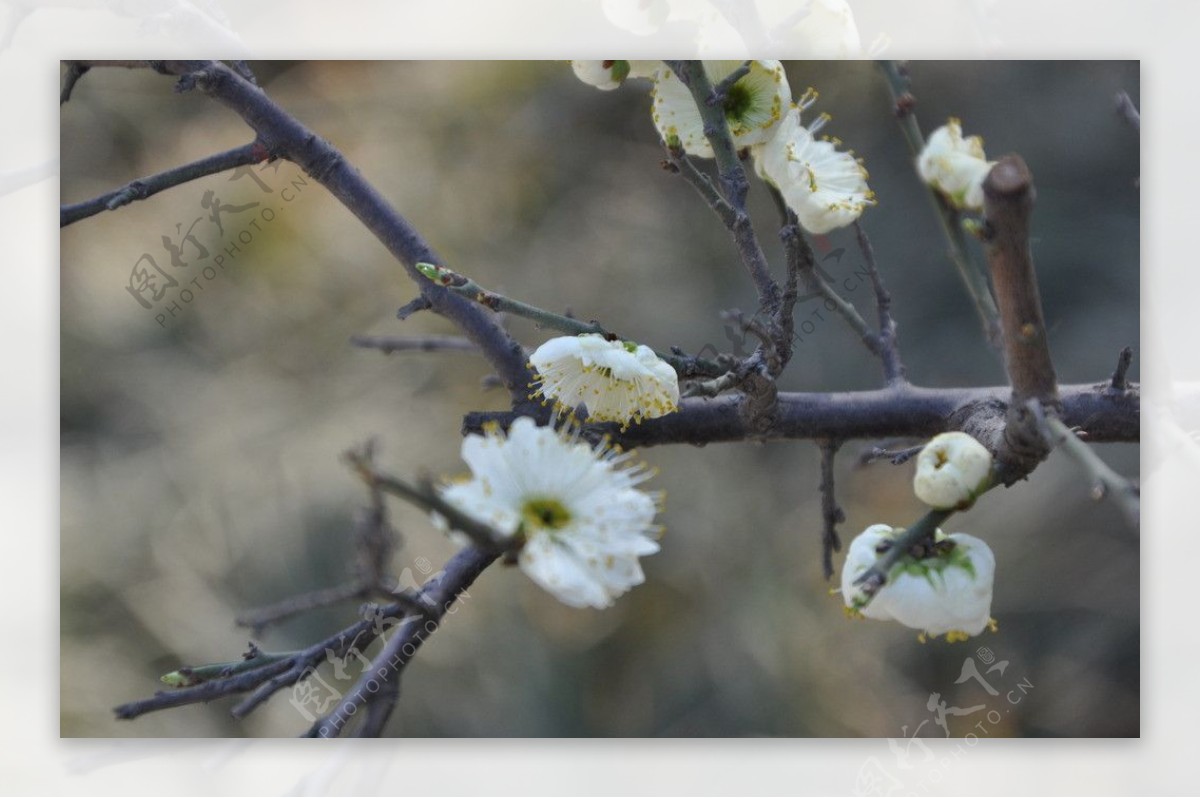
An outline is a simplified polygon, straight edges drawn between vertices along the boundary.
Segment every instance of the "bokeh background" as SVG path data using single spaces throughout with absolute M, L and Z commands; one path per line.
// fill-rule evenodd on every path
M 338 455 L 374 436 L 385 468 L 402 475 L 457 473 L 462 413 L 504 407 L 504 393 L 484 386 L 488 365 L 472 354 L 384 354 L 349 347 L 352 334 L 453 334 L 450 324 L 427 314 L 394 318 L 416 291 L 381 245 L 316 184 L 286 162 L 251 179 L 216 175 L 64 229 L 61 254 L 61 733 L 65 736 L 285 736 L 308 727 L 284 692 L 244 722 L 228 718 L 228 700 L 116 722 L 110 708 L 158 689 L 157 676 L 182 664 L 238 658 L 249 636 L 232 622 L 239 611 L 344 580 L 353 560 L 352 516 L 367 498 Z M 491 568 L 407 671 L 390 734 L 424 736 L 940 736 L 926 703 L 931 693 L 974 714 L 948 719 L 954 736 L 1132 736 L 1139 732 L 1139 541 L 1109 504 L 1095 504 L 1075 464 L 1055 454 L 1028 482 L 990 495 L 947 527 L 986 538 L 999 560 L 994 610 L 1001 629 L 965 644 L 918 643 L 911 629 L 846 618 L 821 577 L 817 447 L 806 441 L 643 450 L 666 497 L 664 551 L 644 561 L 648 580 L 605 612 L 567 609 L 512 569 Z M 645 83 L 603 93 L 576 81 L 565 62 L 255 63 L 260 82 L 278 102 L 341 149 L 454 266 L 486 285 L 542 306 L 571 310 L 654 347 L 729 348 L 718 312 L 755 303 L 728 238 L 686 183 L 663 171 Z M 1111 373 L 1119 348 L 1139 345 L 1139 139 L 1111 111 L 1119 90 L 1140 103 L 1136 62 L 913 62 L 918 118 L 927 133 L 952 114 L 985 139 L 989 156 L 1021 152 L 1039 186 L 1033 245 L 1060 380 L 1097 383 Z M 925 386 L 1001 385 L 1003 366 L 983 342 L 873 64 L 792 62 L 788 69 L 794 95 L 816 86 L 834 134 L 864 158 L 880 203 L 863 217 L 892 295 L 910 379 Z M 62 113 L 62 202 L 73 202 L 251 138 L 239 118 L 199 94 L 172 94 L 169 79 L 139 71 L 103 70 L 87 75 Z M 207 212 L 200 204 L 210 189 L 225 205 L 263 204 L 194 229 L 212 254 L 251 234 L 214 280 L 200 276 L 190 301 L 161 325 L 124 290 L 133 264 L 147 251 L 169 270 L 160 242 Z M 907 524 L 922 511 L 910 488 L 912 465 L 854 467 L 862 442 L 848 443 L 836 469 L 846 540 L 872 522 Z M 788 391 L 876 388 L 880 369 L 850 332 L 827 314 L 801 342 L 782 384 Z M 454 550 L 423 516 L 396 502 L 392 517 L 405 538 L 393 568 L 419 578 Z M 354 620 L 354 602 L 273 627 L 259 641 L 268 651 L 302 647 Z M 780 263 L 772 203 L 756 185 L 751 206 L 768 255 Z M 846 254 L 825 266 L 834 277 L 849 277 L 861 262 L 848 231 L 818 243 Z M 965 658 L 1009 662 L 986 677 L 1000 695 L 958 678 Z M 1137 445 L 1097 447 L 1119 472 L 1138 476 Z M 508 325 L 529 346 L 551 335 L 517 318 Z M 870 317 L 870 292 L 861 284 L 846 295 Z M 242 223 L 262 206 L 275 210 L 273 222 Z

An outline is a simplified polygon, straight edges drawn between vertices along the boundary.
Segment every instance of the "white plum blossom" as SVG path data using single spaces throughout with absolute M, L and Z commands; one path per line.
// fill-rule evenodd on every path
M 807 128 L 801 122 L 801 111 L 814 101 L 817 94 L 810 89 L 799 105 L 791 107 L 773 138 L 752 149 L 757 174 L 776 187 L 803 227 L 811 233 L 820 234 L 854 223 L 867 207 L 876 203 L 875 196 L 867 184 L 868 173 L 860 160 L 851 153 L 837 151 L 838 139 L 818 138 L 814 135 L 830 118 L 822 114 Z
M 572 60 L 571 64 L 575 75 L 582 81 L 601 90 L 612 90 L 617 88 L 628 78 L 653 78 L 659 69 L 664 68 L 661 61 L 621 60 Z
M 524 539 L 516 559 L 524 574 L 564 603 L 574 607 L 606 608 L 618 597 L 645 580 L 638 558 L 659 551 L 656 540 L 661 530 L 653 523 L 661 498 L 636 487 L 651 476 L 643 466 L 624 467 L 631 456 L 602 445 L 594 447 L 559 430 L 537 426 L 531 418 L 522 417 L 515 420 L 506 436 L 494 425 L 483 435 L 469 435 L 462 444 L 462 457 L 471 470 L 470 478 L 442 487 L 440 496 L 455 507 L 506 536 L 520 535 Z
M 751 61 L 748 73 L 731 86 L 725 96 L 724 111 L 735 148 L 739 149 L 761 143 L 771 138 L 780 124 L 791 100 L 790 88 L 781 61 Z M 654 84 L 652 118 L 663 142 L 677 141 L 686 153 L 699 157 L 713 158 L 713 151 L 704 133 L 702 119 L 691 92 L 670 69 L 661 69 L 656 75 Z M 740 67 L 744 61 L 703 61 L 704 69 L 710 81 L 715 85 Z
M 940 434 L 932 439 L 918 455 L 913 487 L 915 495 L 924 503 L 937 509 L 965 509 L 974 503 L 975 498 L 987 488 L 991 480 L 992 455 L 985 447 L 969 434 L 958 431 Z
M 950 118 L 947 124 L 937 129 L 927 140 L 917 160 L 917 169 L 922 180 L 942 193 L 952 204 L 961 209 L 982 210 L 984 198 L 982 184 L 995 162 L 986 160 L 982 138 L 976 135 L 964 139 L 960 119 Z
M 863 617 L 879 620 L 892 620 L 931 636 L 946 635 L 949 641 L 963 640 L 979 633 L 993 624 L 990 614 L 995 572 L 995 558 L 987 544 L 975 537 L 960 533 L 945 535 L 939 528 L 931 555 L 920 560 L 907 553 L 892 567 L 886 583 L 868 604 L 860 588 L 853 583 L 863 573 L 873 566 L 884 548 L 904 531 L 881 523 L 869 527 L 852 542 L 843 568 L 841 590 L 846 606 Z
M 677 373 L 647 346 L 619 340 L 608 340 L 597 333 L 553 338 L 541 345 L 530 358 L 530 363 L 537 371 L 537 388 L 534 394 L 554 403 L 560 413 L 572 412 L 579 404 L 587 405 L 587 420 L 618 422 L 624 427 L 647 418 L 655 418 L 676 411 L 680 397 Z

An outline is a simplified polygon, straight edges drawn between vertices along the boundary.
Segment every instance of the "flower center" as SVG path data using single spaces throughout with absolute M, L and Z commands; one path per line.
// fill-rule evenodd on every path
M 734 121 L 741 121 L 753 104 L 754 97 L 749 88 L 739 81 L 729 88 L 724 99 L 723 108 L 727 118 Z
M 563 504 L 556 499 L 534 498 L 525 501 L 522 507 L 522 519 L 527 529 L 556 530 L 563 528 L 571 521 L 571 514 Z

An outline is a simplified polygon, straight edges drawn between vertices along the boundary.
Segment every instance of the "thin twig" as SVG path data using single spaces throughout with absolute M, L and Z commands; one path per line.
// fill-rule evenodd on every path
M 841 542 L 836 529 L 836 525 L 845 521 L 845 514 L 837 502 L 835 493 L 834 470 L 836 454 L 840 445 L 837 441 L 824 441 L 820 443 L 821 461 L 821 477 L 819 489 L 821 493 L 823 526 L 822 541 L 822 562 L 824 577 L 828 580 L 834 574 L 833 553 L 841 550 Z
M 752 65 L 752 61 L 745 61 L 719 82 L 712 87 L 712 92 L 705 102 L 710 106 L 722 106 L 728 95 L 729 91 L 735 84 L 749 73 Z
M 888 459 L 892 465 L 902 465 L 921 452 L 926 444 L 921 444 L 900 449 L 891 449 L 875 445 L 866 447 L 860 454 L 857 463 L 858 467 L 865 466 L 877 460 Z
M 342 456 L 368 486 L 399 497 L 422 509 L 442 516 L 450 527 L 467 535 L 478 547 L 495 549 L 500 552 L 514 548 L 520 543 L 516 536 L 506 537 L 501 535 L 489 525 L 480 522 L 442 499 L 430 482 L 426 481 L 419 486 L 413 486 L 402 480 L 375 470 L 374 465 L 359 452 L 351 449 Z
M 107 210 L 114 210 L 137 200 L 145 199 L 167 189 L 201 178 L 246 165 L 262 162 L 271 157 L 268 149 L 258 140 L 157 174 L 135 180 L 121 187 L 89 200 L 60 207 L 60 228 Z
M 254 609 L 237 616 L 235 623 L 239 626 L 250 628 L 255 635 L 260 634 L 266 627 L 303 613 L 353 599 L 364 599 L 372 593 L 373 587 L 366 582 L 355 581 L 339 585 L 299 594 L 269 605 Z
M 415 298 L 397 310 L 397 318 L 403 321 L 418 312 L 431 309 L 432 305 L 424 295 L 420 295 Z
M 668 65 L 676 76 L 690 91 L 699 111 L 704 127 L 704 133 L 713 151 L 723 196 L 735 213 L 731 223 L 725 222 L 735 240 L 743 264 L 753 281 L 758 294 L 760 310 L 773 319 L 777 315 L 781 298 L 781 291 L 771 272 L 745 208 L 745 201 L 749 185 L 745 170 L 734 147 L 723 107 L 720 103 L 709 104 L 714 90 L 700 61 L 667 61 Z
M 1090 477 L 1092 486 L 1092 498 L 1098 501 L 1107 497 L 1112 499 L 1135 530 L 1140 526 L 1140 490 L 1132 481 L 1119 475 L 1104 462 L 1088 444 L 1083 441 L 1065 424 L 1057 418 L 1043 415 L 1040 420 L 1042 431 L 1050 445 L 1060 448 L 1079 464 Z
M 981 323 L 986 340 L 998 351 L 1002 345 L 998 311 L 984 275 L 971 258 L 961 226 L 961 217 L 957 210 L 944 201 L 939 193 L 931 187 L 926 189 L 949 246 L 949 256 L 972 300 Z M 906 70 L 895 60 L 878 62 L 892 96 L 896 115 L 913 157 L 919 156 L 924 146 L 924 139 L 913 110 L 916 101 L 910 91 L 910 83 Z
M 700 397 L 714 397 L 737 386 L 737 376 L 735 372 L 731 371 L 714 379 L 695 383 L 691 385 L 681 393 L 681 398 Z
M 798 224 L 789 212 L 793 221 L 780 229 L 780 237 L 783 242 L 788 263 L 789 276 L 793 272 L 799 275 L 810 295 L 819 296 L 837 313 L 858 336 L 867 349 L 882 360 L 883 352 L 879 338 L 851 303 L 841 297 L 816 269 L 814 255 Z
M 448 564 L 440 575 L 430 579 L 421 590 L 428 607 L 425 613 L 407 619 L 397 628 L 369 669 L 363 672 L 353 688 L 348 691 L 332 712 L 319 720 L 305 735 L 313 737 L 329 737 L 339 735 L 361 706 L 378 699 L 381 705 L 376 711 L 383 716 L 367 721 L 371 728 L 381 728 L 394 704 L 401 674 L 425 640 L 440 628 L 440 623 L 449 609 L 470 584 L 500 555 L 496 549 L 482 549 L 473 546 L 462 550 Z M 380 690 L 388 690 L 386 695 L 376 698 Z
M 1127 378 L 1128 371 L 1132 363 L 1133 351 L 1132 347 L 1124 347 L 1119 354 L 1118 363 L 1110 381 L 1110 385 L 1114 390 L 1123 391 L 1127 389 L 1129 385 Z
M 698 169 L 693 161 L 681 147 L 674 147 L 667 145 L 667 152 L 669 157 L 666 164 L 693 186 L 700 195 L 728 229 L 732 230 L 737 222 L 737 213 L 719 192 L 709 176 Z
M 905 369 L 900 356 L 897 335 L 897 326 L 891 313 L 891 298 L 883 283 L 877 268 L 872 246 L 861 223 L 857 219 L 854 223 L 858 243 L 864 258 L 876 298 L 878 312 L 879 340 L 879 353 L 883 366 L 886 381 L 890 385 L 906 382 Z
M 573 317 L 549 311 L 486 289 L 468 277 L 445 267 L 422 262 L 418 267 L 427 279 L 450 291 L 480 304 L 498 313 L 507 313 L 529 319 L 540 326 L 554 329 L 574 335 L 597 334 L 609 338 L 618 337 L 595 321 L 584 322 Z M 727 370 L 719 363 L 681 355 L 656 351 L 657 356 L 671 365 L 682 377 L 719 376 Z
M 932 509 L 914 524 L 903 531 L 878 558 L 872 567 L 860 574 L 854 582 L 861 590 L 868 602 L 878 593 L 887 582 L 892 568 L 908 551 L 933 539 L 939 525 L 947 518 L 953 514 L 955 510 L 944 510 Z
M 460 336 L 371 336 L 355 335 L 350 338 L 350 345 L 361 348 L 378 349 L 388 355 L 394 352 L 415 351 L 429 352 L 441 351 L 479 352 L 478 346 L 468 339 Z
M 76 84 L 82 76 L 88 72 L 90 68 L 76 61 L 67 61 L 62 83 L 60 94 L 60 105 L 65 104 L 70 98 Z

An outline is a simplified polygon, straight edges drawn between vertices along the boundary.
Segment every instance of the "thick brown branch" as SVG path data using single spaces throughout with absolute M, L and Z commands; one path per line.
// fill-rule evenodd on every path
M 927 439 L 945 431 L 966 430 L 995 451 L 1011 392 L 1009 387 L 932 389 L 908 385 L 901 388 L 842 393 L 779 393 L 777 411 L 770 426 L 759 433 L 750 426 L 740 411 L 741 395 L 726 395 L 711 399 L 684 399 L 678 412 L 645 421 L 622 432 L 615 423 L 588 427 L 597 435 L 606 434 L 623 447 L 734 442 L 756 439 L 853 440 L 891 438 Z M 1091 442 L 1137 442 L 1140 434 L 1140 393 L 1136 384 L 1124 393 L 1113 392 L 1103 385 L 1068 385 L 1061 389 L 1064 422 L 1085 432 Z M 495 421 L 505 428 L 516 417 L 514 413 L 474 412 L 464 417 L 463 432 L 481 432 L 483 423 Z
M 834 574 L 833 553 L 841 550 L 841 542 L 836 529 L 836 525 L 845 521 L 845 513 L 837 503 L 835 491 L 834 469 L 836 454 L 839 447 L 838 442 L 827 441 L 820 444 L 821 460 L 821 477 L 819 489 L 822 500 L 823 533 L 822 538 L 822 563 L 824 578 L 829 579 Z
M 1005 348 L 1005 361 L 1013 389 L 1013 401 L 1019 404 L 1033 398 L 1051 406 L 1057 403 L 1056 375 L 1050 355 L 1038 286 L 1029 247 L 1030 218 L 1035 194 L 1031 174 L 1019 155 L 1004 156 L 993 168 L 984 182 L 985 216 L 988 227 L 987 257 L 1001 317 Z
M 1026 404 L 1031 400 L 1038 402 L 1048 416 L 1056 414 L 1060 408 L 1057 380 L 1049 348 L 1036 275 L 1029 247 L 1030 223 L 1035 194 L 1031 172 L 1019 155 L 1009 155 L 1000 159 L 987 175 L 983 185 L 987 240 L 986 253 L 1000 315 L 1005 354 L 1005 364 L 1012 387 L 1009 413 L 1001 445 L 996 450 L 1002 483 L 1010 484 L 1031 472 L 1050 450 Z

